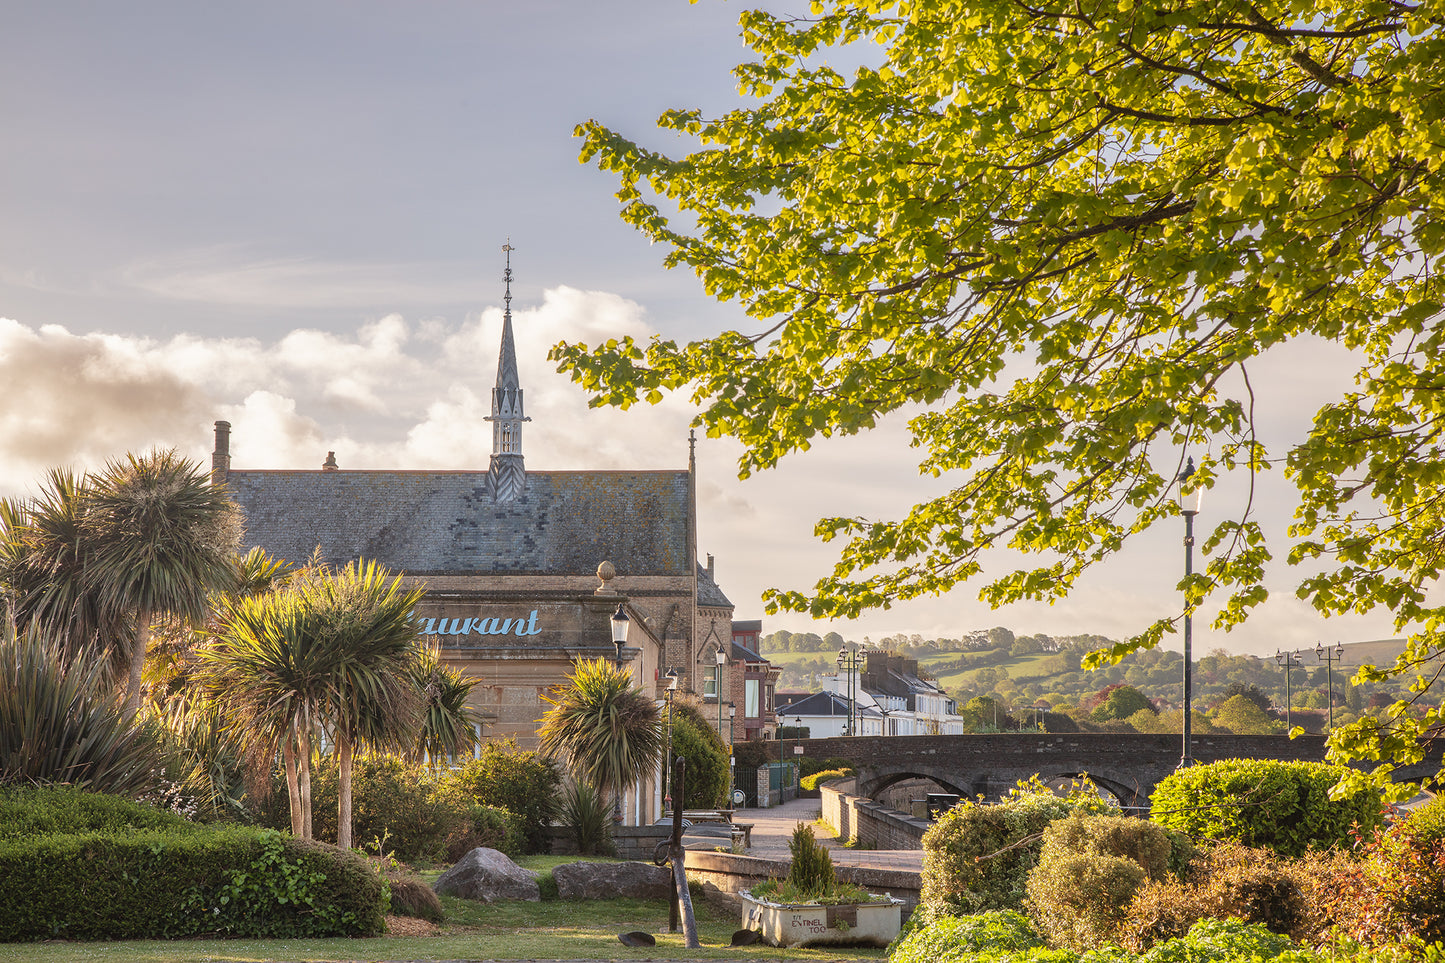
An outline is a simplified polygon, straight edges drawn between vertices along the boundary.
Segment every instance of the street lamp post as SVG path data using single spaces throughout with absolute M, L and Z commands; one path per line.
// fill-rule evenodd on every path
M 615 647 L 616 653 L 615 665 L 620 669 L 622 665 L 622 649 L 626 640 L 629 618 L 624 610 L 623 603 L 619 603 L 611 618 L 612 641 Z
M 862 663 L 862 656 L 855 648 L 849 648 L 854 643 L 845 643 L 839 649 L 837 660 L 840 671 L 846 671 L 845 684 L 845 696 L 848 700 L 848 736 L 857 736 L 857 719 L 855 673 Z
M 714 680 L 715 694 L 718 710 L 718 733 L 721 740 L 722 734 L 722 670 L 728 658 L 722 646 L 719 642 L 715 651 L 715 676 Z
M 665 697 L 667 717 L 667 725 L 665 759 L 666 770 L 664 776 L 664 811 L 670 811 L 672 807 L 671 790 L 672 775 L 671 768 L 671 743 L 672 727 L 671 708 L 673 699 L 679 684 L 679 672 L 676 668 L 667 670 L 666 675 L 670 681 L 665 691 Z
M 1291 713 L 1292 705 L 1291 682 L 1292 668 L 1300 664 L 1300 657 L 1297 650 L 1287 654 L 1277 649 L 1275 658 L 1278 664 L 1284 668 L 1286 685 L 1286 706 L 1287 728 L 1292 728 L 1292 717 Z
M 1191 733 L 1192 685 L 1191 669 L 1192 647 L 1192 612 L 1186 587 L 1183 636 L 1183 691 L 1182 754 L 1179 766 L 1183 768 L 1192 765 Z M 1192 558 L 1194 542 L 1193 526 L 1194 516 L 1198 513 L 1202 498 L 1202 489 L 1192 486 L 1192 477 L 1195 472 L 1194 460 L 1190 456 L 1185 468 L 1177 478 L 1178 486 L 1177 493 L 1179 509 L 1185 520 L 1185 567 L 1184 571 L 1186 583 L 1192 574 Z
M 1329 698 L 1328 720 L 1331 733 L 1333 729 L 1333 709 L 1334 705 L 1333 692 L 1332 669 L 1333 663 L 1342 661 L 1343 655 L 1343 645 L 1337 642 L 1336 646 L 1332 649 L 1324 647 L 1322 643 L 1317 643 L 1316 654 L 1318 660 L 1324 662 L 1327 667 L 1327 679 Z
M 729 702 L 728 707 L 729 728 L 728 735 L 728 773 L 729 777 L 727 795 L 727 808 L 733 809 L 732 795 L 734 782 L 734 766 L 735 762 L 734 747 L 734 723 L 736 708 L 735 703 Z

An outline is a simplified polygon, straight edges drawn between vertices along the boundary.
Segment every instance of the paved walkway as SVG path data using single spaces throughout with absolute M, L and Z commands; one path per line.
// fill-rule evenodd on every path
M 820 812 L 820 800 L 803 798 L 789 801 L 779 806 L 767 809 L 742 809 L 735 814 L 735 823 L 752 823 L 751 846 L 746 855 L 787 860 L 790 855 L 788 844 L 797 822 L 812 825 L 819 842 L 828 849 L 835 865 L 866 867 L 921 873 L 922 850 L 863 850 L 846 848 L 826 827 L 817 824 Z M 718 837 L 689 833 L 684 842 L 691 849 L 713 849 L 725 832 L 719 827 Z

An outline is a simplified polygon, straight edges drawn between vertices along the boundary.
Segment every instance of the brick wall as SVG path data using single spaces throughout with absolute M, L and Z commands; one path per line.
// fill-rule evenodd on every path
M 928 821 L 915 819 L 867 799 L 824 785 L 820 788 L 822 819 L 844 840 L 857 840 L 858 845 L 866 849 L 895 850 L 922 850 L 922 835 L 930 825 Z

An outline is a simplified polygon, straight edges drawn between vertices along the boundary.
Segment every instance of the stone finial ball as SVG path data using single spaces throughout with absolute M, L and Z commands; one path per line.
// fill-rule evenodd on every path
M 616 573 L 614 565 L 609 561 L 605 560 L 599 564 L 597 571 L 597 577 L 605 583 L 613 579 Z

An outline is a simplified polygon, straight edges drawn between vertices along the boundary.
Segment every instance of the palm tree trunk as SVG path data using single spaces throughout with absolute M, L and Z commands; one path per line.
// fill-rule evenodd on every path
M 283 740 L 283 761 L 287 784 L 292 834 L 301 838 L 303 830 L 303 810 L 300 791 L 297 760 L 298 755 L 296 741 L 297 736 L 294 724 Z
M 301 839 L 313 839 L 313 832 L 311 786 L 311 760 L 312 753 L 310 737 L 310 721 L 308 717 L 303 719 L 303 725 L 299 733 L 298 744 L 298 785 L 302 806 L 302 824 Z
M 338 836 L 337 845 L 343 849 L 350 849 L 352 845 L 352 808 L 351 785 L 353 748 L 352 739 L 338 727 L 337 734 L 338 766 Z
M 138 714 L 141 703 L 141 686 L 145 659 L 151 635 L 152 613 L 148 610 L 142 610 L 137 613 L 137 626 L 132 642 L 130 669 L 124 704 L 126 712 L 132 716 Z

